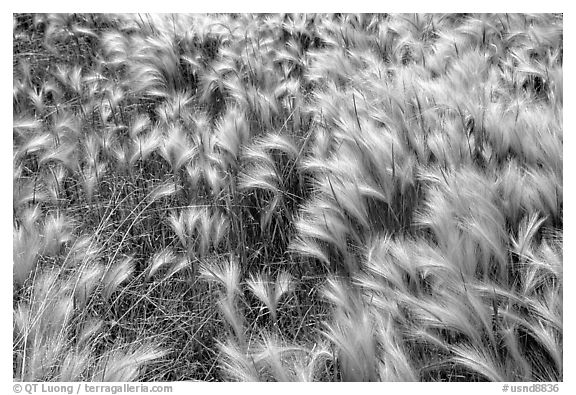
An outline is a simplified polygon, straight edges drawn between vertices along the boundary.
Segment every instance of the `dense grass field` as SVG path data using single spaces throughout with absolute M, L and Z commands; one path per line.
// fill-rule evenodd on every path
M 563 380 L 563 255 L 563 15 L 421 15 L 203 15 L 13 14 L 13 378 L 19 381 L 555 381 Z

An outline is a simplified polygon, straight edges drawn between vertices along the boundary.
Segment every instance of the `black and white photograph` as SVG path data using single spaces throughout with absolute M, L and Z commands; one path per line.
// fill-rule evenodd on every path
M 59 383 L 86 383 L 72 393 L 111 392 L 97 383 L 135 383 L 123 392 L 146 392 L 145 382 L 156 384 L 156 392 L 170 392 L 162 382 L 499 382 L 503 392 L 558 392 L 563 379 L 563 13 L 209 13 L 13 13 L 13 134 L 12 141 L 13 185 L 12 376 L 14 393 L 67 392 Z

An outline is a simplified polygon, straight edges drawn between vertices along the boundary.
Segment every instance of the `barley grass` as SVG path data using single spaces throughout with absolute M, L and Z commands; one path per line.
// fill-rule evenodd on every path
M 13 14 L 13 378 L 22 381 L 563 381 L 563 16 L 559 14 L 261 14 Z

